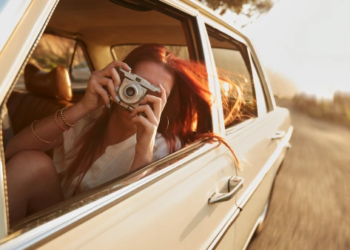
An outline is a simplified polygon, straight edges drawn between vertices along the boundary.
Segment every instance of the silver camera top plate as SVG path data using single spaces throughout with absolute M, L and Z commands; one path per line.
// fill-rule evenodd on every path
M 154 85 L 153 85 L 143 78 L 133 73 L 128 72 L 121 68 L 119 68 L 120 71 L 124 73 L 124 77 L 125 77 L 129 79 L 137 82 L 142 86 L 147 89 L 152 90 L 150 91 L 161 93 L 161 92 L 160 88 Z

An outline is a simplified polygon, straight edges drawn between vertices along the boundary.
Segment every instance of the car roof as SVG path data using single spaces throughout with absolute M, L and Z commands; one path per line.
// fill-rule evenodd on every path
M 57 6 L 47 28 L 46 32 L 64 35 L 75 38 L 79 37 L 83 40 L 89 43 L 105 46 L 129 44 L 139 44 L 141 39 L 143 43 L 158 43 L 172 45 L 186 45 L 186 41 L 183 36 L 183 28 L 181 22 L 162 13 L 155 10 L 143 11 L 137 11 L 123 7 L 110 1 L 99 1 L 98 3 L 94 0 L 61 0 Z M 239 32 L 235 29 L 214 12 L 197 1 L 192 1 L 184 0 L 185 6 L 189 6 L 197 12 L 207 17 L 236 32 Z M 171 30 L 171 35 L 168 31 Z

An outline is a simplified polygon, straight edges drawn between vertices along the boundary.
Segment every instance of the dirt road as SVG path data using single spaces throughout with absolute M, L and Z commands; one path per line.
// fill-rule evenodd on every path
M 335 250 L 350 249 L 350 129 L 327 122 L 311 118 L 301 112 L 290 107 L 289 102 L 282 102 L 279 106 L 288 106 L 291 111 L 293 125 L 295 129 L 291 142 L 292 146 L 276 179 L 274 191 L 269 212 L 262 233 L 255 237 L 247 249 L 252 250 L 307 250 Z

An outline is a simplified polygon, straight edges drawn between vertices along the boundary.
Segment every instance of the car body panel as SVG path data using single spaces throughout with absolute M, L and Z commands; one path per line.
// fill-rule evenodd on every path
M 238 210 L 234 199 L 223 203 L 208 205 L 208 200 L 213 193 L 219 190 L 225 191 L 227 187 L 227 178 L 236 174 L 236 170 L 231 160 L 231 156 L 227 148 L 222 145 L 207 152 L 195 159 L 187 163 L 177 171 L 137 193 L 115 206 L 56 238 L 41 247 L 41 249 L 65 248 L 72 249 L 80 248 L 89 249 L 112 249 L 116 246 L 121 249 L 165 249 L 192 249 L 203 249 L 207 248 L 220 229 L 222 224 L 232 211 Z

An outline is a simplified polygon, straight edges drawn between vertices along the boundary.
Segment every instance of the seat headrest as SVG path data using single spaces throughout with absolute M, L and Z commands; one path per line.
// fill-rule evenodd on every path
M 58 66 L 49 72 L 42 71 L 42 69 L 32 64 L 27 64 L 25 68 L 24 75 L 24 80 L 26 89 L 34 93 L 59 100 L 65 100 L 70 101 L 72 98 L 72 91 L 71 84 L 68 71 L 64 66 Z

